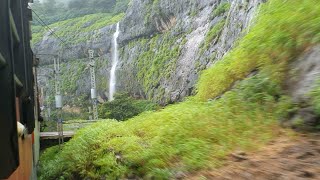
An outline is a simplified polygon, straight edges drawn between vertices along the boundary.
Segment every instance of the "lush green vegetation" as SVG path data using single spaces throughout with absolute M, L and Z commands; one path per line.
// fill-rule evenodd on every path
M 78 80 L 88 75 L 89 74 L 89 70 L 87 67 L 86 69 L 87 65 L 86 59 L 78 59 L 76 60 L 69 60 L 68 62 L 64 62 L 60 64 L 61 72 L 60 76 L 61 84 L 61 89 L 65 96 L 69 96 L 75 93 L 78 88 L 85 85 L 80 83 Z M 69 105 L 71 106 L 76 105 L 80 105 L 84 104 L 83 101 L 85 97 L 78 94 L 77 93 L 77 98 L 75 98 L 65 99 L 64 103 Z M 51 95 L 49 99 L 49 104 L 54 104 L 54 94 L 55 94 L 53 74 L 51 74 L 51 78 L 48 80 L 48 84 L 50 88 L 51 87 L 48 91 L 48 95 Z M 47 67 L 52 68 L 53 65 L 50 65 Z
M 114 24 L 120 21 L 123 17 L 125 13 L 122 13 L 115 15 L 104 13 L 96 13 L 98 14 L 93 14 L 58 22 L 50 25 L 49 27 L 54 30 L 55 33 L 67 43 L 67 45 L 76 44 L 90 40 L 92 35 L 87 32 L 92 32 L 92 31 L 100 29 L 108 25 Z M 36 44 L 41 41 L 45 34 L 48 33 L 48 30 L 42 27 L 38 26 L 33 26 L 32 29 L 33 35 L 32 44 Z M 53 35 L 49 33 L 49 36 L 55 37 Z M 97 34 L 99 37 L 99 32 Z
M 206 35 L 206 36 L 203 42 L 200 47 L 201 54 L 210 47 L 211 44 L 213 40 L 217 38 L 220 34 L 223 29 L 224 26 L 226 21 L 224 20 L 222 20 L 216 24 L 210 29 Z
M 149 98 L 153 97 L 154 92 L 155 88 L 159 86 L 160 80 L 162 80 L 170 77 L 171 73 L 176 69 L 176 62 L 180 54 L 181 48 L 180 44 L 177 40 L 184 37 L 181 35 L 174 37 L 173 38 L 169 31 L 165 34 L 161 35 L 157 35 L 151 39 L 143 39 L 138 42 L 145 50 L 137 59 L 138 77 L 139 81 L 140 81 L 144 88 L 144 92 L 146 92 Z M 164 88 L 155 93 L 159 96 L 154 98 L 158 100 L 162 98 L 164 92 Z
M 319 22 L 320 12 L 320 5 L 314 0 L 293 1 L 289 3 L 279 0 L 271 0 L 262 7 L 257 23 L 250 32 L 229 55 L 202 74 L 199 82 L 197 95 L 184 102 L 170 106 L 158 112 L 146 112 L 125 122 L 118 122 L 109 120 L 95 124 L 79 131 L 71 141 L 67 143 L 61 152 L 43 165 L 40 176 L 41 179 L 70 179 L 74 178 L 107 179 L 119 179 L 123 177 L 136 175 L 148 179 L 168 179 L 178 172 L 188 172 L 207 167 L 216 167 L 222 165 L 226 155 L 235 150 L 247 150 L 256 149 L 276 136 L 279 131 L 277 119 L 287 116 L 288 108 L 292 106 L 290 99 L 283 94 L 282 87 L 288 62 L 306 48 L 320 41 L 320 26 Z M 254 70 L 258 73 L 251 77 L 245 78 Z M 235 85 L 234 83 L 238 80 L 243 80 Z
M 64 121 L 63 124 L 63 130 L 66 131 L 77 131 L 77 130 L 93 124 L 94 123 L 96 123 L 92 121 L 87 119 L 83 120 L 79 119 L 74 119 L 72 120 Z
M 149 101 L 145 100 L 138 100 L 131 97 L 127 94 L 117 94 L 116 93 L 114 101 L 104 103 L 99 106 L 99 117 L 103 119 L 115 119 L 119 121 L 123 121 L 133 117 L 143 112 L 148 111 L 156 110 L 157 109 L 157 105 Z
M 176 105 L 170 106 L 160 112 L 148 112 L 122 123 L 115 122 L 110 120 L 96 124 L 81 130 L 70 142 L 66 144 L 62 152 L 43 169 L 42 179 L 53 179 L 63 175 L 67 180 L 73 176 L 89 177 L 96 180 L 106 175 L 106 179 L 114 179 L 133 174 L 141 176 L 167 179 L 176 172 L 195 170 L 209 165 L 213 167 L 221 165 L 223 158 L 234 149 L 251 149 L 263 144 L 278 133 L 276 121 L 282 111 L 278 109 L 282 103 L 276 103 L 273 92 L 277 92 L 277 88 L 269 92 L 264 92 L 263 89 L 254 88 L 253 92 L 257 92 L 261 95 L 256 97 L 259 101 L 247 98 L 248 94 L 240 89 L 245 88 L 252 88 L 244 83 L 240 88 L 230 92 L 219 100 L 205 103 L 191 100 Z M 255 80 L 250 80 L 246 83 L 254 87 Z M 264 81 L 267 85 L 273 82 Z M 257 77 L 259 81 L 264 77 Z M 277 109 L 279 113 L 274 113 Z
M 41 123 L 40 130 L 42 132 L 55 132 L 57 129 L 57 122 L 53 120 L 45 120 Z
M 144 11 L 145 11 L 144 19 L 144 23 L 146 24 L 151 22 L 151 13 L 153 13 L 157 15 L 158 16 L 162 15 L 161 14 L 159 11 L 159 7 L 158 7 L 160 3 L 160 1 L 158 0 L 152 0 L 147 3 Z
M 81 88 L 85 87 L 86 83 L 85 81 L 78 81 L 81 79 L 89 75 L 89 69 L 85 67 L 87 67 L 87 59 L 77 59 L 73 60 L 70 60 L 66 62 L 61 63 L 60 66 L 62 72 L 64 72 L 60 74 L 61 85 L 61 89 L 63 93 L 64 98 L 63 103 L 69 106 L 68 108 L 64 108 L 63 114 L 64 122 L 73 119 L 88 119 L 89 115 L 88 112 L 88 108 L 91 104 L 89 100 L 89 92 L 81 94 L 80 93 L 82 89 Z M 47 79 L 47 84 L 46 89 L 48 97 L 49 96 L 46 102 L 46 106 L 51 108 L 51 119 L 54 120 L 56 119 L 55 98 L 55 92 L 54 75 L 49 73 L 50 78 Z M 43 125 L 44 125 L 44 131 L 49 131 L 57 127 L 50 121 L 45 121 Z M 99 91 L 107 89 L 101 87 L 100 83 L 97 83 Z M 53 69 L 53 65 L 47 65 L 42 68 L 46 68 Z M 98 64 L 102 64 L 104 60 L 99 58 L 97 61 Z M 97 79 L 100 79 L 100 76 L 97 76 Z
M 210 16 L 211 20 L 212 19 L 219 16 L 224 13 L 228 11 L 230 8 L 231 4 L 228 2 L 223 2 L 225 3 L 220 3 L 212 12 Z
M 51 162 L 54 158 L 55 160 L 56 155 L 58 154 L 60 149 L 59 150 L 59 146 L 55 146 L 48 148 L 44 151 L 41 153 L 40 158 L 40 162 L 41 162 L 38 167 L 37 170 L 38 172 L 36 173 L 41 176 L 43 171 L 43 167 L 44 169 L 46 165 L 51 164 L 48 162 Z
M 34 3 L 32 4 L 32 8 L 40 17 L 46 24 L 51 24 L 56 22 L 65 20 L 73 18 L 80 17 L 91 14 L 102 13 L 106 13 L 114 15 L 125 12 L 128 6 L 129 0 L 83 0 L 46 0 L 42 3 L 39 2 L 39 0 L 34 0 Z M 39 26 L 40 25 L 38 17 L 34 15 L 35 21 L 33 21 L 33 25 Z

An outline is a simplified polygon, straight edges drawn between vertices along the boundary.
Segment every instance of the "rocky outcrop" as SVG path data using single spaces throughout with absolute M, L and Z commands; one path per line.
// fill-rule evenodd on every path
M 54 84 L 53 63 L 53 59 L 58 57 L 52 55 L 59 55 L 61 61 L 62 71 L 61 75 L 62 89 L 65 97 L 64 103 L 73 106 L 82 106 L 89 103 L 90 85 L 90 77 L 88 65 L 88 50 L 92 48 L 95 52 L 96 62 L 97 85 L 99 96 L 106 100 L 107 94 L 109 73 L 111 64 L 112 35 L 116 26 L 112 25 L 94 31 L 76 35 L 75 41 L 83 36 L 93 37 L 89 41 L 77 43 L 71 45 L 65 44 L 61 44 L 61 41 L 54 36 L 47 34 L 43 37 L 42 41 L 34 46 L 34 52 L 40 59 L 40 64 L 38 72 L 38 83 L 39 85 L 49 97 L 50 102 L 48 103 L 54 104 Z
M 282 124 L 291 127 L 296 128 L 299 130 L 312 130 L 320 124 L 320 117 L 316 113 L 314 107 L 311 102 L 313 101 L 310 92 L 316 87 L 317 83 L 320 79 L 320 46 L 318 45 L 311 48 L 305 52 L 290 65 L 289 77 L 287 81 L 287 92 L 292 98 L 293 103 L 298 106 L 297 110 L 292 112 L 290 118 Z
M 94 49 L 96 58 L 101 56 L 110 57 L 110 50 L 112 46 L 112 35 L 114 31 L 115 26 L 114 25 L 110 26 L 107 26 L 100 29 L 89 32 L 84 32 L 80 34 L 75 35 L 73 34 L 69 34 L 74 36 L 74 42 L 83 37 L 87 36 L 92 38 L 86 41 L 81 41 L 77 43 L 74 43 L 71 45 L 65 42 L 64 38 L 57 38 L 49 32 L 44 34 L 44 36 L 40 42 L 34 45 L 33 52 L 40 57 L 40 65 L 47 65 L 53 63 L 52 58 L 51 54 L 60 56 L 63 62 L 70 60 L 78 59 L 82 59 L 88 57 L 88 49 Z M 54 33 L 58 28 L 53 29 Z
M 315 85 L 317 80 L 320 78 L 320 45 L 313 47 L 306 52 L 302 54 L 299 58 L 290 65 L 290 73 L 291 77 L 288 81 L 288 90 L 291 97 L 293 97 L 293 101 L 296 103 L 301 103 L 310 101 L 308 95 Z
M 120 46 L 120 63 L 117 70 L 117 91 L 127 91 L 134 96 L 147 98 L 162 104 L 166 104 L 178 101 L 195 92 L 195 86 L 201 70 L 205 69 L 224 56 L 234 45 L 237 40 L 247 32 L 263 0 L 184 0 L 132 0 L 124 18 L 120 23 L 120 33 L 118 41 Z M 88 48 L 96 49 L 96 55 L 102 63 L 98 66 L 97 74 L 103 82 L 97 82 L 100 95 L 107 98 L 108 84 L 109 72 L 111 68 L 110 62 L 112 49 L 112 35 L 115 30 L 114 24 L 89 33 L 94 38 L 89 42 L 83 42 L 61 50 L 58 40 L 48 34 L 35 47 L 35 54 L 55 54 L 60 53 L 65 64 L 70 59 L 84 59 L 79 61 L 85 62 Z M 50 67 L 50 58 L 42 58 L 42 68 Z M 89 76 L 82 75 L 78 82 L 83 85 L 89 82 Z M 81 93 L 89 94 L 90 88 L 86 84 L 84 88 L 77 86 Z
M 118 72 L 120 79 L 119 87 L 131 92 L 154 100 L 164 104 L 182 100 L 185 97 L 193 93 L 200 71 L 208 67 L 214 62 L 222 58 L 233 46 L 237 39 L 247 32 L 251 23 L 257 12 L 259 5 L 263 1 L 240 1 L 236 0 L 232 1 L 205 0 L 191 1 L 193 0 L 186 1 L 174 0 L 150 1 L 134 0 L 131 7 L 127 12 L 126 16 L 120 25 L 121 29 L 120 42 L 124 50 L 121 56 L 121 65 Z M 133 43 L 138 39 L 145 38 L 150 41 L 157 33 L 161 36 L 169 35 L 173 38 L 181 34 L 185 38 L 178 39 L 168 47 L 172 47 L 178 44 L 180 49 L 180 53 L 175 62 L 175 68 L 172 72 L 169 77 L 162 77 L 157 85 L 149 87 L 143 87 L 143 79 L 138 79 L 136 74 L 140 70 L 134 64 L 139 60 L 139 56 L 149 48 L 141 48 L 141 43 Z M 208 40 L 210 30 L 220 25 L 224 24 L 216 30 L 219 31 L 214 39 Z M 134 73 L 132 76 L 128 76 L 128 72 Z M 156 98 L 157 94 L 161 94 L 161 98 Z M 164 44 L 163 41 L 159 41 L 158 45 Z M 120 74 L 126 74 L 124 77 Z M 129 85 L 125 82 L 131 82 Z M 140 92 L 143 88 L 143 93 Z

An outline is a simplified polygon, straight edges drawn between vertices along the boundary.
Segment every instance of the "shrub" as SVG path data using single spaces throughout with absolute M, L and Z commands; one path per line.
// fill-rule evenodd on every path
M 216 24 L 210 29 L 206 35 L 204 42 L 201 45 L 201 54 L 210 47 L 210 45 L 214 39 L 218 37 L 223 29 L 224 26 L 226 21 L 224 20 L 221 21 Z
M 212 19 L 215 17 L 219 16 L 229 10 L 231 5 L 229 4 L 231 3 L 225 2 L 224 3 L 220 3 L 214 11 L 213 10 L 210 16 L 211 20 Z
M 156 109 L 157 105 L 149 101 L 145 100 L 137 100 L 131 97 L 127 94 L 116 94 L 114 100 L 110 102 L 107 102 L 99 106 L 99 118 L 115 119 L 119 121 L 123 121 L 133 117 L 145 111 L 151 111 Z

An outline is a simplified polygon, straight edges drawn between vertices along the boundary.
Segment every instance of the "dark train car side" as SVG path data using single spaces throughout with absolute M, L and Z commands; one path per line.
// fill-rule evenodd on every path
M 32 179 L 36 178 L 35 169 L 38 159 L 39 129 L 37 95 L 36 80 L 35 78 L 37 61 L 32 52 L 30 44 L 31 36 L 30 22 L 32 19 L 32 13 L 28 6 L 31 0 L 1 0 L 0 3 L 0 96 L 1 94 L 0 104 L 0 179 Z

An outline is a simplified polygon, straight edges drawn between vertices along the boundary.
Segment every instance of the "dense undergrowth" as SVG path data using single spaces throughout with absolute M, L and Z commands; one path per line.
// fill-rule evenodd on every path
M 201 168 L 216 167 L 222 165 L 225 156 L 235 150 L 249 150 L 257 148 L 277 135 L 279 131 L 277 120 L 286 116 L 291 106 L 291 100 L 283 94 L 282 85 L 285 79 L 287 64 L 306 48 L 320 41 L 320 5 L 314 0 L 301 0 L 289 2 L 280 0 L 271 0 L 262 7 L 256 24 L 232 52 L 202 74 L 198 86 L 198 94 L 181 103 L 167 107 L 159 112 L 147 112 L 125 122 L 119 122 L 108 120 L 93 125 L 79 131 L 71 141 L 65 144 L 63 150 L 42 162 L 40 175 L 40 179 L 67 179 L 85 177 L 92 179 L 115 179 L 127 176 L 138 176 L 146 178 L 167 179 L 174 176 L 177 172 L 190 172 Z M 234 82 L 243 79 L 243 81 L 236 83 Z M 253 71 L 252 75 L 247 77 Z
M 109 101 L 99 105 L 99 118 L 106 119 L 114 119 L 120 121 L 124 121 L 146 111 L 152 111 L 157 109 L 158 105 L 152 102 L 147 100 L 139 99 L 132 98 L 129 94 L 125 93 L 120 93 L 115 95 L 114 100 L 110 102 Z

